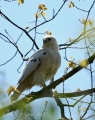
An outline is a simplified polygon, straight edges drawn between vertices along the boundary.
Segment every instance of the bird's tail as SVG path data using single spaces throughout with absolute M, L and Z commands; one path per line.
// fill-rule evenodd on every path
M 23 91 L 25 90 L 25 86 L 22 86 L 19 84 L 16 89 L 18 90 L 18 92 L 14 92 L 11 96 L 10 100 L 13 101 L 17 100 Z

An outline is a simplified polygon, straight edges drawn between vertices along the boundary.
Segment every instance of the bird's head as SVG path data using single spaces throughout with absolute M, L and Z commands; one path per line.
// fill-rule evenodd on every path
M 51 48 L 55 50 L 58 50 L 58 44 L 56 38 L 54 36 L 48 35 L 50 36 L 45 36 L 43 39 L 43 48 L 48 48 L 46 47 Z

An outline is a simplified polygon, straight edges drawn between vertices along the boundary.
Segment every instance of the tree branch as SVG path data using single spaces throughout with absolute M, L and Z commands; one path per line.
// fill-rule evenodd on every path
M 33 94 L 29 94 L 25 97 L 19 100 L 12 104 L 7 106 L 0 109 L 0 116 L 1 116 L 8 113 L 16 110 L 22 107 L 27 104 L 28 104 L 36 99 L 42 98 L 44 95 L 44 97 L 48 97 L 53 96 L 51 95 L 53 94 L 49 95 L 46 93 L 52 89 L 52 88 L 56 88 L 55 87 L 69 78 L 82 69 L 84 69 L 80 66 L 77 67 L 73 70 L 68 73 L 64 76 L 63 76 L 55 81 L 51 84 L 37 92 L 36 92 Z M 74 95 L 78 96 L 79 95 L 79 96 L 85 94 L 87 95 L 92 93 L 95 92 L 95 88 L 93 88 L 93 89 L 82 92 L 77 92 L 73 93 L 72 96 L 69 95 L 71 94 L 67 95 L 69 96 L 67 97 L 74 97 Z M 94 63 L 93 62 L 95 58 L 95 52 L 91 57 L 86 60 L 88 60 L 88 64 Z M 66 96 L 66 94 L 69 94 L 67 93 L 64 93 L 65 98 Z M 75 93 L 79 93 L 77 94 Z
M 39 49 L 39 48 L 36 43 L 26 30 L 22 28 L 16 24 L 11 20 L 3 13 L 0 11 L 1 16 L 4 18 L 16 27 L 23 31 L 32 41 L 37 49 Z
M 58 14 L 63 7 L 67 1 L 68 0 L 64 0 L 63 4 L 61 6 L 58 10 L 54 16 L 54 13 L 53 14 L 52 18 L 48 20 L 46 20 L 43 22 L 34 27 L 28 31 L 28 33 L 34 29 L 44 24 L 53 20 Z M 52 11 L 54 12 L 54 10 Z

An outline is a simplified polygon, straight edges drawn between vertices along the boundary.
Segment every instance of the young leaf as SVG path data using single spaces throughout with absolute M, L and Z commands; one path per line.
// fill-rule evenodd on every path
M 23 5 L 24 1 L 25 0 L 18 0 L 18 5 L 22 3 Z

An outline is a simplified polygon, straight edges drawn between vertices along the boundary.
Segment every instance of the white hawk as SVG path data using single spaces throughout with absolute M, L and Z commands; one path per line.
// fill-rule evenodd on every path
M 55 37 L 51 35 L 47 36 L 46 35 L 43 39 L 43 44 L 42 48 L 36 51 L 29 59 L 26 64 L 24 68 L 21 76 L 17 84 L 17 89 L 20 93 L 20 94 L 16 92 L 13 93 L 11 97 L 11 99 L 12 101 L 17 100 L 19 96 L 20 96 L 22 92 L 31 88 L 36 85 L 43 86 L 41 87 L 45 86 L 45 82 L 48 80 L 51 80 L 54 76 L 59 68 L 61 64 L 61 57 L 60 55 L 57 41 Z

